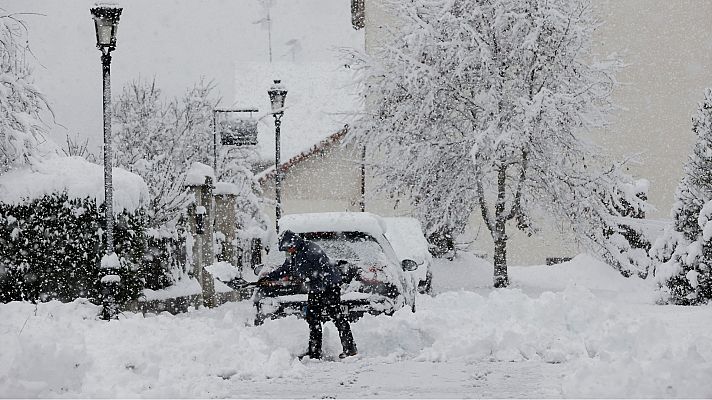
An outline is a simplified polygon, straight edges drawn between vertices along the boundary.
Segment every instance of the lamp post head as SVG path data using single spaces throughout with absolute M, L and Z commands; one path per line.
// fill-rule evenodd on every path
M 119 20 L 122 10 L 122 8 L 115 5 L 107 4 L 97 4 L 95 7 L 90 9 L 95 25 L 97 44 L 97 48 L 101 50 L 113 51 L 116 46 L 116 36 Z
M 268 92 L 270 98 L 272 110 L 273 114 L 283 113 L 284 104 L 286 99 L 287 91 L 286 87 L 281 83 L 281 80 L 274 80 L 273 84 L 270 88 Z

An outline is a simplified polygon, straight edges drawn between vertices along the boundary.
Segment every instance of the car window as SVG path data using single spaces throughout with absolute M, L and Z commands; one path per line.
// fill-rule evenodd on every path
M 385 262 L 385 254 L 380 244 L 371 236 L 367 234 L 359 232 L 316 232 L 302 235 L 307 239 L 311 240 L 322 248 L 329 257 L 333 260 L 346 260 L 358 264 L 376 264 Z

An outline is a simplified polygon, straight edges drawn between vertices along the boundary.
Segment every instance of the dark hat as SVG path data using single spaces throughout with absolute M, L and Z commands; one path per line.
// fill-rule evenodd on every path
M 289 230 L 285 230 L 282 234 L 279 243 L 279 251 L 286 251 L 287 249 L 292 247 L 297 248 L 302 243 L 301 239 L 298 235 L 293 232 Z

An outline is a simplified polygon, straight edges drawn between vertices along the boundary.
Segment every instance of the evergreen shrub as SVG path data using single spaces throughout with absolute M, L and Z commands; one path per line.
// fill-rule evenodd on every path
M 156 290 L 164 289 L 174 284 L 187 273 L 184 267 L 186 263 L 186 252 L 184 234 L 184 230 L 180 227 L 177 229 L 149 229 L 146 231 L 147 247 L 143 259 L 143 263 L 145 274 L 145 287 L 149 289 Z
M 692 120 L 696 141 L 691 154 L 684 168 L 684 173 L 676 191 L 676 199 L 672 211 L 673 223 L 656 243 L 651 252 L 659 262 L 656 269 L 656 278 L 664 295 L 661 300 L 683 305 L 695 305 L 709 303 L 712 299 L 712 87 L 705 90 L 705 96 Z
M 96 303 L 100 303 L 101 277 L 107 273 L 99 268 L 105 245 L 104 204 L 97 206 L 95 198 L 71 198 L 65 193 L 55 193 L 20 204 L 0 204 L 0 301 L 47 301 L 51 300 L 70 301 L 80 297 L 87 298 Z M 142 208 L 134 212 L 124 211 L 114 217 L 114 250 L 121 259 L 121 267 L 116 272 L 122 279 L 116 296 L 119 304 L 138 298 L 144 287 L 142 260 L 146 246 L 145 228 L 146 218 Z

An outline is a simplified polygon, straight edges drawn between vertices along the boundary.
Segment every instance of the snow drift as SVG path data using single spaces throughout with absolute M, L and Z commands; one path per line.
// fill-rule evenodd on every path
M 567 363 L 569 372 L 562 382 L 563 396 L 661 397 L 708 397 L 712 392 L 708 377 L 712 372 L 712 333 L 693 330 L 681 324 L 683 336 L 658 319 L 600 298 L 581 281 L 568 283 L 563 291 L 530 296 L 521 289 L 501 289 L 482 295 L 467 291 L 449 291 L 433 297 L 419 296 L 417 314 L 403 308 L 393 316 L 367 316 L 352 325 L 363 363 L 390 363 L 407 360 L 431 363 L 463 362 L 474 363 L 534 361 L 544 363 Z M 69 304 L 53 302 L 36 305 L 16 302 L 0 306 L 0 392 L 9 397 L 194 397 L 223 396 L 234 397 L 234 382 L 273 378 L 298 379 L 309 373 L 309 367 L 293 357 L 304 350 L 308 333 L 306 323 L 293 317 L 270 321 L 259 327 L 250 326 L 254 313 L 249 302 L 233 303 L 214 309 L 203 309 L 176 316 L 124 314 L 119 321 L 107 322 L 96 320 L 97 307 L 79 300 Z M 341 351 L 337 332 L 332 324 L 326 324 L 324 352 L 332 357 Z M 576 259 L 568 266 L 576 271 Z

